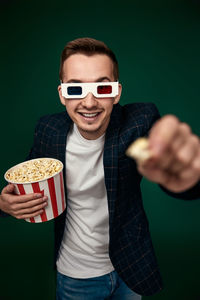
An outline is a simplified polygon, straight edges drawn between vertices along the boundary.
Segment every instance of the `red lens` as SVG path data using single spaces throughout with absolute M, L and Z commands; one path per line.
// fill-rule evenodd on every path
M 97 87 L 97 93 L 100 94 L 111 94 L 112 92 L 112 86 L 110 85 L 101 85 Z

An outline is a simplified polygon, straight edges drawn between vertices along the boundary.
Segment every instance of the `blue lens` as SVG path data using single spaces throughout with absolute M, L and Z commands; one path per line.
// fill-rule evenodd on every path
M 81 95 L 82 93 L 82 87 L 78 86 L 72 86 L 67 88 L 68 95 Z

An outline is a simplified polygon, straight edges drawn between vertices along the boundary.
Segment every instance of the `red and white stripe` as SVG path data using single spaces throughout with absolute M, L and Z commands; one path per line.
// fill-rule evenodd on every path
M 64 210 L 66 206 L 63 179 L 63 174 L 61 171 L 60 173 L 49 179 L 34 183 L 20 184 L 15 184 L 16 188 L 16 193 L 22 195 L 32 193 L 41 193 L 46 196 L 48 197 L 48 204 L 45 208 L 43 213 L 40 215 L 33 218 L 26 219 L 26 221 L 33 223 L 44 222 L 52 219 L 55 218 L 61 214 Z

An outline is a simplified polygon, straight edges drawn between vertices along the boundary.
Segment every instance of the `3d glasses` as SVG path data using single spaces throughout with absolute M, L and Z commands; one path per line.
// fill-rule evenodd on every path
M 87 94 L 91 92 L 95 97 L 100 98 L 114 97 L 118 95 L 119 91 L 119 83 L 117 82 L 93 82 L 91 83 L 61 83 L 62 96 L 68 99 L 75 99 L 84 98 L 88 95 Z

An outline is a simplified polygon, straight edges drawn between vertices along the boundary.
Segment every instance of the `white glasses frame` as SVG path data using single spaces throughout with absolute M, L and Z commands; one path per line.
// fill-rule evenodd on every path
M 101 82 L 81 83 L 61 83 L 61 86 L 62 96 L 68 99 L 81 99 L 86 97 L 89 92 L 90 94 L 90 92 L 97 98 L 108 98 L 117 96 L 119 93 L 119 83 L 118 81 L 116 82 Z M 100 94 L 97 92 L 97 88 L 100 86 L 108 86 L 109 84 L 112 88 L 112 92 L 108 94 L 109 93 L 104 94 Z M 80 94 L 74 95 L 68 94 L 68 88 L 71 87 L 81 87 L 82 91 L 82 92 L 81 96 Z

